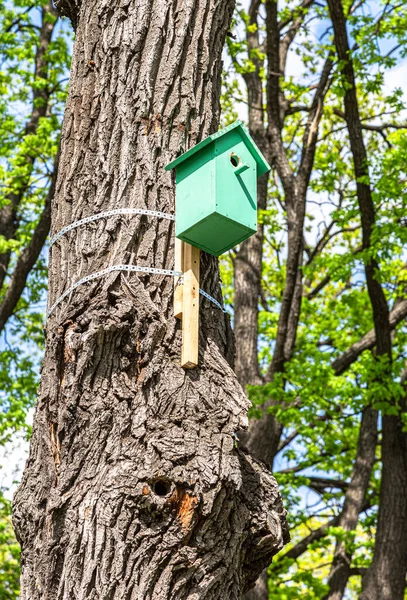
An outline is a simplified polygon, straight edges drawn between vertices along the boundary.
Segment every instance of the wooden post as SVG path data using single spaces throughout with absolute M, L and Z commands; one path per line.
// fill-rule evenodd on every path
M 199 298 L 200 276 L 200 250 L 184 242 L 183 257 L 184 274 L 183 297 L 182 328 L 182 358 L 181 363 L 183 368 L 190 369 L 195 368 L 198 364 L 199 334 Z
M 178 319 L 182 319 L 183 303 L 183 287 L 185 286 L 179 284 L 179 279 L 177 276 L 174 280 L 174 316 Z M 175 238 L 175 270 L 184 273 L 183 256 L 184 246 L 184 242 L 177 238 Z

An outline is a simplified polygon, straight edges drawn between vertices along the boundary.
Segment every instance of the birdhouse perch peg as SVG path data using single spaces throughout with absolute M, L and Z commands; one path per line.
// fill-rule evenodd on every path
M 174 299 L 174 315 L 183 320 L 183 356 L 182 363 L 185 368 L 197 367 L 198 351 L 199 290 L 199 255 L 195 252 L 198 248 L 218 257 L 257 232 L 257 178 L 271 169 L 269 165 L 241 121 L 238 121 L 207 138 L 166 166 L 166 170 L 176 169 L 176 238 L 185 243 L 180 247 L 176 241 L 176 269 L 180 269 L 184 274 L 183 290 L 175 290 Z
M 235 169 L 235 175 L 239 175 L 245 171 L 250 168 L 250 166 L 244 163 L 243 163 Z

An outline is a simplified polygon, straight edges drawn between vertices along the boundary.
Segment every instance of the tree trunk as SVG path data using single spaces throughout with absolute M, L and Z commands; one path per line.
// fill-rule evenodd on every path
M 259 578 L 257 579 L 255 587 L 244 595 L 243 600 L 267 600 L 269 596 L 268 589 L 268 573 L 266 568 L 261 574 Z
M 382 459 L 383 466 L 380 493 L 378 524 L 376 536 L 374 558 L 372 563 L 363 579 L 363 590 L 359 600 L 401 600 L 405 599 L 407 560 L 407 435 L 403 428 L 401 419 L 396 416 L 383 415 Z M 403 401 L 401 408 L 405 414 L 407 402 Z
M 346 492 L 342 511 L 338 525 L 346 532 L 353 532 L 356 528 L 365 500 L 375 459 L 377 440 L 377 428 L 378 412 L 368 406 L 363 413 L 360 428 L 357 452 L 351 480 Z M 349 539 L 338 541 L 336 547 L 329 577 L 329 591 L 324 600 L 342 600 L 351 572 L 351 565 L 352 553 L 348 548 L 354 540 L 354 532 Z
M 236 348 L 236 373 L 242 386 L 253 385 L 261 385 L 262 381 L 258 358 L 258 308 L 261 289 L 264 225 L 259 221 L 257 233 L 239 246 L 234 263 L 234 329 L 237 341 Z M 260 4 L 259 0 L 252 0 L 249 9 L 250 25 L 246 30 L 246 36 L 248 51 L 248 55 L 255 69 L 244 75 L 248 98 L 248 116 L 250 133 L 265 156 L 269 159 L 269 148 L 265 123 L 263 80 L 261 76 L 261 71 L 264 67 L 264 60 L 254 53 L 260 49 L 260 43 L 258 21 L 258 13 Z M 258 180 L 258 210 L 265 210 L 267 205 L 268 183 L 269 174 L 267 173 Z
M 263 379 L 260 370 L 258 355 L 258 309 L 262 287 L 262 270 L 264 231 L 264 224 L 259 220 L 257 233 L 240 245 L 234 261 L 234 329 L 236 337 L 236 373 L 242 386 L 253 385 L 262 385 Z M 248 99 L 248 116 L 250 133 L 265 156 L 269 159 L 269 147 L 265 122 L 265 116 L 262 71 L 264 67 L 264 60 L 255 52 L 261 49 L 258 23 L 260 2 L 256 0 L 252 0 L 249 8 L 250 26 L 246 28 L 246 34 L 248 57 L 256 69 L 244 75 Z M 266 568 L 257 580 L 255 587 L 244 595 L 243 600 L 268 600 L 268 576 Z M 267 173 L 258 180 L 258 193 L 257 197 L 258 211 L 267 209 L 268 186 L 269 174 Z
M 248 402 L 232 370 L 233 341 L 227 316 L 205 300 L 201 302 L 200 368 L 187 372 L 180 368 L 181 326 L 172 316 L 173 280 L 168 276 L 114 273 L 80 286 L 59 304 L 48 320 L 46 351 L 29 458 L 14 504 L 14 523 L 22 549 L 22 600 L 237 599 L 254 584 L 255 579 L 287 539 L 285 515 L 275 480 L 266 467 L 235 447 L 235 432 L 247 426 Z M 77 29 L 69 95 L 64 122 L 59 173 L 52 213 L 53 234 L 73 221 L 117 207 L 135 207 L 174 212 L 174 182 L 163 166 L 218 126 L 222 47 L 233 9 L 234 0 L 161 0 L 114 5 L 100 0 L 84 1 L 58 0 L 58 11 L 69 16 Z M 174 234 L 172 221 L 141 216 L 126 218 L 113 217 L 77 228 L 61 238 L 51 249 L 49 272 L 50 305 L 78 279 L 111 266 L 127 264 L 173 269 Z M 217 259 L 202 255 L 202 287 L 211 294 L 220 297 Z
M 258 359 L 258 307 L 261 288 L 263 245 L 264 226 L 259 222 L 257 233 L 243 243 L 241 245 L 234 261 L 234 329 L 237 341 L 236 348 L 236 373 L 242 386 L 253 385 L 262 385 L 262 379 Z M 258 208 L 265 210 L 267 197 L 267 175 L 259 179 L 258 194 Z

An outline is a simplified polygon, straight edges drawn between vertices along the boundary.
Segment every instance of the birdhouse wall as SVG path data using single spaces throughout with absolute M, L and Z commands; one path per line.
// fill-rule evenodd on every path
M 246 229 L 256 232 L 257 226 L 257 164 L 238 131 L 233 129 L 228 134 L 217 140 L 215 144 L 216 166 L 216 212 L 239 224 Z M 239 172 L 239 167 L 248 166 L 244 171 Z
M 214 145 L 212 144 L 178 166 L 176 170 L 176 236 L 187 241 L 182 235 L 208 216 L 216 211 L 215 188 L 215 178 Z

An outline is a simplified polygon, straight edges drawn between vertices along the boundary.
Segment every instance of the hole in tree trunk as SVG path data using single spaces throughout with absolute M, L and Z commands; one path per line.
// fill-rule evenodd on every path
M 160 479 L 155 482 L 153 486 L 153 490 L 156 495 L 162 497 L 167 496 L 171 490 L 171 486 L 169 482 L 165 480 Z

